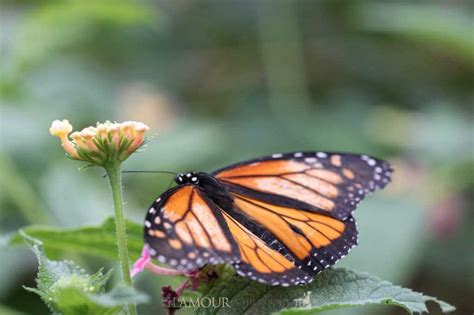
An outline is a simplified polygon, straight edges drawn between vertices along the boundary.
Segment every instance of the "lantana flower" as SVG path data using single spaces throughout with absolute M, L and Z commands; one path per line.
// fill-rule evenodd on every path
M 110 184 L 115 213 L 115 220 L 116 240 L 118 252 L 118 258 L 123 281 L 126 286 L 132 287 L 132 283 L 129 264 L 129 257 L 127 245 L 126 225 L 123 206 L 123 202 L 121 178 L 121 163 L 144 144 L 145 139 L 144 136 L 145 132 L 149 130 L 148 126 L 141 122 L 129 121 L 121 123 L 113 123 L 109 121 L 85 128 L 81 131 L 72 132 L 73 128 L 68 120 L 54 120 L 50 128 L 50 132 L 52 136 L 57 136 L 60 140 L 64 149 L 71 159 L 88 162 L 91 165 L 101 166 L 105 169 Z M 135 303 L 129 303 L 127 307 L 127 314 L 133 315 L 137 314 Z
M 145 139 L 143 134 L 150 129 L 146 124 L 134 121 L 128 121 L 121 123 L 113 123 L 109 121 L 85 128 L 81 131 L 72 132 L 73 128 L 68 120 L 54 120 L 50 128 L 50 132 L 52 136 L 57 136 L 60 140 L 64 149 L 71 158 L 84 161 L 94 165 L 98 165 L 102 166 L 112 161 L 124 162 L 130 155 L 143 145 Z

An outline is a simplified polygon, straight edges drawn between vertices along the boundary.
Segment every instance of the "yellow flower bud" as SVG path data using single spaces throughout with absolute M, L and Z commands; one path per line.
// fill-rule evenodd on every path
M 61 141 L 62 145 L 64 149 L 70 156 L 74 158 L 78 158 L 78 154 L 72 142 L 68 139 L 68 135 L 72 130 L 72 126 L 69 122 L 68 120 L 58 121 L 60 120 L 54 120 L 49 130 L 51 134 L 51 135 L 59 137 Z
M 52 124 L 49 130 L 50 130 L 51 135 L 55 136 L 60 137 L 64 135 L 68 135 L 72 130 L 73 128 L 71 124 L 70 124 L 68 120 L 64 120 L 60 121 L 61 120 L 54 120 Z
M 91 164 L 104 166 L 109 163 L 116 161 L 122 162 L 142 145 L 144 141 L 144 133 L 149 130 L 148 126 L 140 122 L 129 121 L 122 123 L 111 123 L 109 120 L 104 123 L 97 123 L 97 127 L 88 127 L 79 132 L 74 132 L 70 135 L 72 142 L 68 139 L 68 135 L 72 131 L 72 127 L 67 120 L 59 121 L 57 120 L 52 123 L 50 130 L 51 134 L 60 138 L 63 146 L 67 153 L 76 159 L 85 161 Z

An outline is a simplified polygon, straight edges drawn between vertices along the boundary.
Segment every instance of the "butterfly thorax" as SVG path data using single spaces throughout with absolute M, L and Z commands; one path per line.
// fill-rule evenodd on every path
M 176 176 L 175 181 L 178 185 L 193 185 L 198 186 L 200 190 L 204 192 L 206 196 L 214 202 L 223 209 L 229 209 L 232 204 L 232 199 L 226 190 L 218 180 L 213 176 L 204 172 L 200 172 L 192 171 L 193 172 L 181 173 Z

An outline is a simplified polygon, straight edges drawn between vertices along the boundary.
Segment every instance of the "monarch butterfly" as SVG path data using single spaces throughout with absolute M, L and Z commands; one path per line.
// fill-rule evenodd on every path
M 166 191 L 149 206 L 144 224 L 145 245 L 152 256 L 180 271 L 195 270 L 207 264 L 227 263 L 232 265 L 239 275 L 271 285 L 289 286 L 308 283 L 318 274 L 345 256 L 358 242 L 358 234 L 352 212 L 365 196 L 389 183 L 392 170 L 387 162 L 366 155 L 320 152 L 297 152 L 282 154 L 275 154 L 230 165 L 209 174 L 201 172 L 180 173 L 175 179 L 177 186 Z

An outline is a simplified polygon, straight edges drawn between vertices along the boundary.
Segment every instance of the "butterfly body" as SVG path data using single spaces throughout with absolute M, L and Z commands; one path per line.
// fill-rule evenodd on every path
M 240 275 L 269 284 L 286 286 L 307 283 L 317 274 L 344 257 L 357 243 L 358 237 L 352 212 L 365 195 L 385 186 L 390 178 L 391 169 L 385 161 L 362 155 L 319 152 L 297 152 L 268 156 L 235 164 L 209 174 L 202 172 L 190 172 L 177 175 L 175 180 L 178 185 L 162 194 L 149 208 L 145 221 L 144 237 L 151 254 L 160 261 L 182 271 L 198 269 L 206 264 L 230 263 Z

